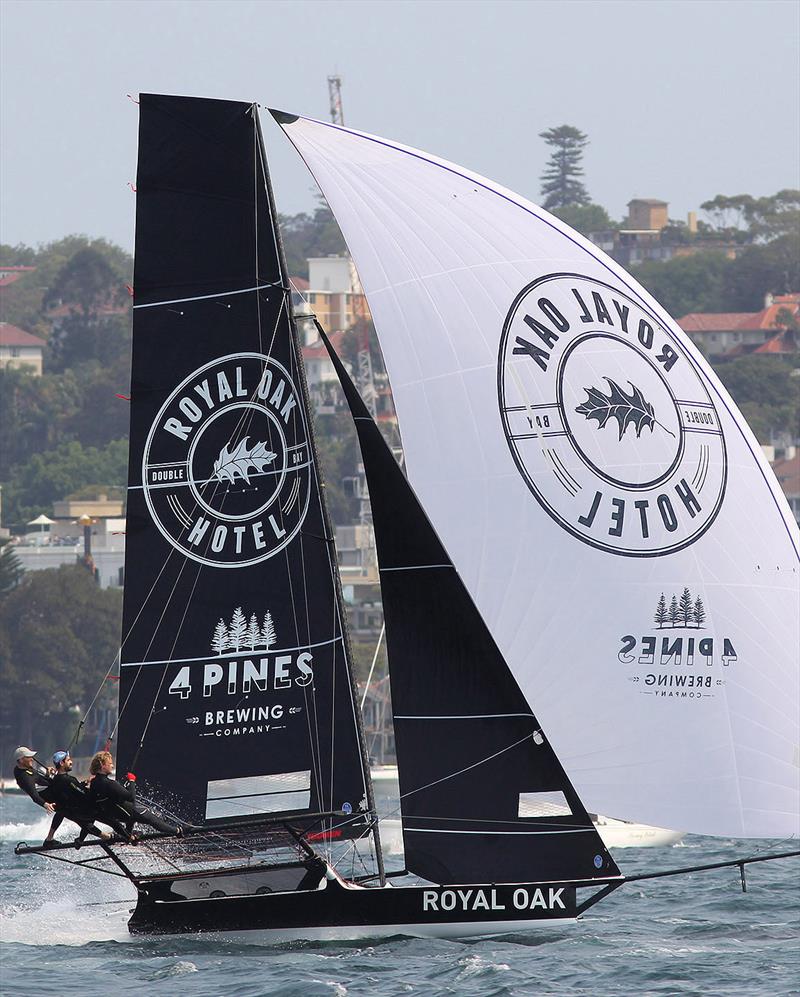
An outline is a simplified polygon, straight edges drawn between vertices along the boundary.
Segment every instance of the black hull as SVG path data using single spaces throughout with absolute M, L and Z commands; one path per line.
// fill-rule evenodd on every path
M 142 892 L 128 927 L 132 934 L 238 933 L 253 941 L 276 941 L 289 938 L 344 938 L 402 934 L 444 936 L 468 936 L 518 931 L 542 922 L 572 921 L 579 915 L 575 886 L 553 883 L 498 885 L 362 888 L 329 879 L 323 889 L 276 894 L 221 897 L 186 900 L 153 898 Z

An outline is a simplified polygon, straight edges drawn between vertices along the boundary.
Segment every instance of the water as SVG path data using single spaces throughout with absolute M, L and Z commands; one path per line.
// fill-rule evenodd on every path
M 747 894 L 742 894 L 736 868 L 628 886 L 591 910 L 578 923 L 526 931 L 501 938 L 467 941 L 403 938 L 357 943 L 290 943 L 269 948 L 228 942 L 222 937 L 131 939 L 125 925 L 134 894 L 128 882 L 34 857 L 15 857 L 11 849 L 17 840 L 41 841 L 48 823 L 25 797 L 5 797 L 0 808 L 0 906 L 2 910 L 0 984 L 1 997 L 104 997 L 108 994 L 165 997 L 185 992 L 202 997 L 390 997 L 397 995 L 483 997 L 690 995 L 787 997 L 800 994 L 800 858 L 749 867 Z M 681 846 L 664 849 L 627 849 L 616 853 L 620 866 L 628 873 L 718 861 L 772 847 L 771 843 L 735 842 L 689 836 Z

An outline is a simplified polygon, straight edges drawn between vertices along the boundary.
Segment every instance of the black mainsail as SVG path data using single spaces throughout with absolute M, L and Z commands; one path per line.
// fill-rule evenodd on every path
M 357 428 L 370 496 L 380 568 L 402 811 L 402 822 L 407 870 L 438 883 L 511 882 L 535 879 L 607 879 L 620 875 L 617 868 L 409 484 L 322 329 L 318 326 L 340 379 Z
M 244 102 L 141 95 L 136 228 L 134 333 L 123 635 L 120 689 L 119 770 L 135 772 L 142 791 L 194 823 L 343 811 L 346 816 L 324 826 L 336 837 L 363 834 L 372 810 L 370 784 L 350 667 L 331 526 L 325 512 L 310 423 L 305 383 L 256 108 Z

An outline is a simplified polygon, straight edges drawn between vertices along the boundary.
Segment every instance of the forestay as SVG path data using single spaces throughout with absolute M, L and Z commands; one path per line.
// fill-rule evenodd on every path
M 301 371 L 255 108 L 245 103 L 142 95 L 137 193 L 133 367 L 119 739 L 119 768 L 134 771 L 144 792 L 195 822 L 350 809 L 354 815 L 337 834 L 363 833 L 368 808 L 365 770 L 343 632 L 332 538 L 323 509 Z
M 440 159 L 370 136 L 302 118 L 276 115 L 320 185 L 345 235 L 367 294 L 390 376 L 412 485 L 587 808 L 616 816 L 699 832 L 750 836 L 791 834 L 798 831 L 798 539 L 790 511 L 756 441 L 717 377 L 678 326 L 624 270 L 548 213 L 498 185 Z

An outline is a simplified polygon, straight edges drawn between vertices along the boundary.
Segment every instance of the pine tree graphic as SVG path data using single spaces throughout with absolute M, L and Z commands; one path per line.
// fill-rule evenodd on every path
M 673 594 L 670 605 L 669 612 L 670 627 L 676 627 L 679 617 L 679 611 L 677 597 Z
M 666 604 L 665 595 L 662 593 L 659 599 L 654 617 L 654 621 L 658 626 L 660 630 L 668 619 L 668 614 Z
M 690 623 L 693 618 L 693 601 L 688 587 L 685 587 L 681 596 L 679 606 L 679 617 L 683 627 L 689 627 Z
M 256 645 L 261 642 L 261 633 L 256 615 L 253 613 L 250 618 L 247 630 L 246 638 L 246 642 L 251 649 L 255 649 Z
M 238 651 L 244 642 L 247 630 L 247 623 L 241 607 L 237 607 L 233 614 L 230 627 L 229 636 L 229 646 Z
M 706 616 L 703 603 L 700 597 L 698 596 L 695 601 L 692 616 L 696 627 L 700 628 L 705 620 Z
M 277 641 L 277 635 L 271 614 L 268 610 L 264 617 L 263 624 L 261 631 L 260 640 L 265 646 L 267 650 Z
M 221 618 L 216 625 L 211 645 L 213 651 L 221 655 L 229 646 L 229 637 L 227 627 Z

